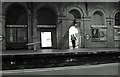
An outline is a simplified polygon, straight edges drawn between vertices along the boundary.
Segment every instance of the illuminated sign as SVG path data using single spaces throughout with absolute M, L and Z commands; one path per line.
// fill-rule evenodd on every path
M 38 28 L 55 28 L 57 26 L 53 25 L 37 25 Z
M 27 25 L 5 25 L 8 27 L 27 27 Z

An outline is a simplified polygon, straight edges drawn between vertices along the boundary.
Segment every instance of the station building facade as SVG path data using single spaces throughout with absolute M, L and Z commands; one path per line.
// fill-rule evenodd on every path
M 3 40 L 2 45 L 2 49 L 5 50 L 13 50 L 18 49 L 16 50 L 25 49 L 29 50 L 33 49 L 34 45 L 28 45 L 31 43 L 37 43 L 36 46 L 37 49 L 69 49 L 71 45 L 70 37 L 73 33 L 75 35 L 77 39 L 77 43 L 76 44 L 78 48 L 102 48 L 100 47 L 109 48 L 120 47 L 119 42 L 120 44 L 120 13 L 119 2 L 3 2 L 2 5 L 2 33 L 5 39 Z

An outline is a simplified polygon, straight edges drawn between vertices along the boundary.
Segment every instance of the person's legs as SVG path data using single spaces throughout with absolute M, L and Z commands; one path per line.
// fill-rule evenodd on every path
M 76 42 L 74 40 L 74 49 L 76 46 Z
M 73 48 L 75 48 L 75 40 L 73 40 Z
M 74 41 L 72 39 L 72 46 L 74 49 Z

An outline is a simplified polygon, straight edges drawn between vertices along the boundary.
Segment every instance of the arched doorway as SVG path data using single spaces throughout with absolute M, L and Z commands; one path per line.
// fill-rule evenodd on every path
M 79 46 L 78 41 L 79 38 L 78 33 L 78 29 L 74 27 L 76 26 L 71 26 L 69 29 L 69 48 L 72 49 L 73 48 L 72 45 L 71 37 L 73 34 L 76 38 L 76 48 L 78 48 L 78 44 Z
M 71 16 L 70 19 L 72 19 L 72 23 L 73 22 L 69 29 L 69 48 L 72 49 L 71 35 L 74 35 L 76 38 L 76 47 L 74 48 L 80 48 L 81 46 L 81 33 L 80 35 L 81 31 L 80 29 L 81 23 L 81 15 L 79 11 L 75 9 L 72 9 L 71 11 L 70 9 L 69 16 Z
M 40 35 L 40 39 L 41 43 L 40 44 L 40 48 L 44 49 L 48 48 L 46 49 L 51 48 L 56 48 L 57 47 L 56 42 L 56 26 L 57 16 L 54 10 L 48 6 L 44 6 L 40 8 L 39 8 L 37 12 L 37 25 L 39 28 Z
M 26 43 L 28 42 L 28 28 L 27 23 L 28 25 L 27 13 L 25 9 L 22 5 L 18 4 L 12 4 L 12 6 L 11 4 L 7 10 L 6 15 L 6 23 L 5 27 L 6 37 L 6 49 L 9 50 L 16 50 L 27 49 Z

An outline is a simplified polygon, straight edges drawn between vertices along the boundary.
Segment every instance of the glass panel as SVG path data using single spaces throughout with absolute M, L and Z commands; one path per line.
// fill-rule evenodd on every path
M 99 41 L 99 32 L 98 28 L 92 28 L 92 41 L 97 42 Z
M 41 32 L 41 37 L 42 47 L 52 47 L 51 34 L 51 32 Z
M 118 28 L 119 29 L 114 29 L 114 40 L 120 40 L 120 29 Z
M 18 28 L 17 31 L 17 42 L 27 42 L 27 29 L 25 28 Z
M 7 42 L 16 42 L 16 29 L 14 28 L 7 28 Z
M 98 30 L 97 28 L 92 28 L 92 38 L 98 38 L 99 35 Z
M 100 41 L 106 41 L 107 39 L 107 29 L 101 29 L 103 28 L 99 29 L 100 37 Z

